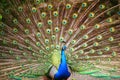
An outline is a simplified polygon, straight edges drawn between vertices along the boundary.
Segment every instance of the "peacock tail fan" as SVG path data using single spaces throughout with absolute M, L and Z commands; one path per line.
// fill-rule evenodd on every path
M 20 80 L 24 77 L 31 78 L 36 78 L 45 75 L 48 71 L 51 65 L 55 65 L 58 69 L 60 62 L 60 55 L 61 49 L 64 43 L 63 42 L 64 40 L 67 48 L 65 54 L 66 52 L 68 66 L 70 66 L 72 72 L 75 72 L 80 75 L 89 75 L 98 78 L 108 79 L 108 80 L 116 78 L 120 79 L 120 0 L 0 0 L 0 80 L 7 80 L 11 78 L 13 79 Z M 74 79 L 77 80 L 75 76 Z

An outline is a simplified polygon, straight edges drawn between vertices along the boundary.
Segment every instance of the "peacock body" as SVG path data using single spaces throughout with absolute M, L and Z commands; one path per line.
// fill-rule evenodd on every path
M 84 80 L 86 79 L 82 79 L 81 75 L 89 75 L 96 78 L 88 79 L 87 80 L 98 80 L 99 78 L 102 80 L 113 80 L 115 79 L 120 80 L 120 1 L 118 0 L 60 0 L 1 0 L 0 3 L 0 80 L 23 80 L 27 78 L 29 80 L 32 78 L 35 80 L 38 78 L 38 80 L 43 80 L 43 78 L 39 78 L 41 76 L 47 76 L 52 79 L 59 80 L 65 79 L 76 80 Z M 74 75 L 78 75 L 77 77 Z

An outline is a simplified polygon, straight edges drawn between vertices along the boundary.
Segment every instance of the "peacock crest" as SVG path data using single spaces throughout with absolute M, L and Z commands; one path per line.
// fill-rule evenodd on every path
M 13 79 L 18 80 L 24 80 L 24 78 L 35 78 L 32 80 L 35 80 L 41 76 L 44 76 L 48 72 L 51 65 L 55 65 L 57 69 L 59 67 L 61 55 L 60 55 L 62 47 L 65 45 L 67 47 L 66 52 L 67 63 L 71 70 L 71 74 L 74 73 L 81 75 L 89 75 L 96 78 L 101 78 L 110 80 L 111 79 L 113 80 L 117 78 L 119 80 L 120 78 L 120 1 L 118 0 L 62 0 L 1 0 L 0 3 L 0 80 L 9 80 Z M 74 76 L 69 80 L 83 80 L 82 77 L 77 78 Z M 41 77 L 39 80 L 43 80 Z

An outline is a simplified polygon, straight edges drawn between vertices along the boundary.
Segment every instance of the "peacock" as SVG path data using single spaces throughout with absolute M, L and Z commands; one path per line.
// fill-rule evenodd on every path
M 120 0 L 0 0 L 0 80 L 120 80 Z

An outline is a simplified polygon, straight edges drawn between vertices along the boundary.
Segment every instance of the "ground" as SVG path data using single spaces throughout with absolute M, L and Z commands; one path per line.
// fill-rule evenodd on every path
M 120 80 L 120 79 L 107 79 L 95 78 L 88 75 L 80 75 L 75 73 L 74 72 L 68 80 Z M 45 77 L 40 77 L 36 79 L 30 78 L 32 79 L 24 78 L 22 79 L 24 80 L 49 80 Z M 44 78 L 45 79 L 43 79 L 43 78 Z

